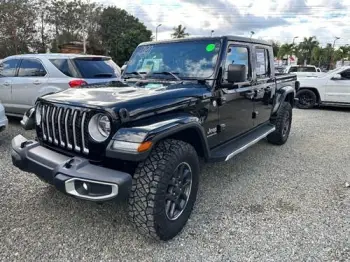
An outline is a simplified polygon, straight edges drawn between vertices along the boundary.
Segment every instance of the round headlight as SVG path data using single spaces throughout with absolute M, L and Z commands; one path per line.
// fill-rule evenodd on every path
M 37 125 L 40 125 L 41 123 L 42 118 L 41 111 L 42 109 L 40 105 L 39 104 L 36 108 L 35 113 L 35 120 Z
M 94 115 L 89 122 L 88 129 L 90 136 L 97 142 L 102 142 L 106 140 L 109 136 L 111 131 L 111 123 L 109 119 L 106 115 L 100 113 L 95 115 Z

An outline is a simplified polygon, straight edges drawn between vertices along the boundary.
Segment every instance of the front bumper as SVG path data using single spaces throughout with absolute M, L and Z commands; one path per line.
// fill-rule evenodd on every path
M 86 159 L 78 157 L 70 157 L 48 149 L 42 146 L 37 141 L 29 140 L 18 134 L 12 141 L 12 149 L 11 154 L 13 164 L 23 171 L 33 173 L 42 180 L 53 185 L 59 190 L 67 194 L 80 198 L 93 201 L 104 201 L 116 198 L 125 198 L 129 193 L 132 182 L 132 178 L 130 174 L 123 172 L 99 166 L 92 164 Z

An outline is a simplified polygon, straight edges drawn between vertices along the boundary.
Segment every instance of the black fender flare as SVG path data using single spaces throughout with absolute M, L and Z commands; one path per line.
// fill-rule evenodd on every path
M 276 91 L 276 97 L 275 102 L 273 106 L 272 112 L 272 116 L 276 116 L 276 115 L 282 104 L 290 94 L 291 98 L 291 103 L 293 108 L 294 106 L 294 101 L 296 96 L 296 92 L 294 87 L 292 86 L 284 86 Z
M 204 129 L 202 126 L 199 118 L 188 114 L 183 114 L 179 115 L 173 115 L 166 117 L 162 117 L 162 119 L 155 118 L 154 121 L 139 125 L 135 124 L 134 126 L 120 128 L 115 134 L 109 144 L 106 151 L 106 156 L 112 158 L 129 161 L 138 162 L 146 159 L 155 145 L 162 140 L 187 130 L 195 130 L 197 137 L 192 139 L 199 139 L 200 146 L 205 158 L 209 158 L 210 152 Z M 121 148 L 116 148 L 112 146 L 115 141 L 139 144 L 150 141 L 152 145 L 150 149 L 144 152 L 139 153 L 137 152 L 127 152 Z

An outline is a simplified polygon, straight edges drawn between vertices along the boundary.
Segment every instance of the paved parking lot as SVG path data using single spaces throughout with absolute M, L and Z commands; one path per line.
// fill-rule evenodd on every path
M 0 261 L 24 260 L 89 261 L 96 260 L 153 261 L 350 261 L 350 188 L 345 188 L 345 183 L 350 180 L 350 110 L 336 109 L 322 109 L 320 110 L 294 110 L 294 121 L 290 138 L 287 144 L 281 147 L 273 146 L 263 141 L 226 163 L 206 165 L 202 174 L 198 201 L 193 214 L 184 231 L 175 239 L 166 243 L 156 243 L 139 236 L 128 222 L 125 203 L 100 205 L 71 198 L 60 193 L 38 180 L 34 175 L 21 172 L 12 166 L 10 158 L 10 148 L 11 138 L 19 133 L 33 138 L 33 132 L 22 131 L 17 120 L 11 120 L 9 128 L 0 135 Z

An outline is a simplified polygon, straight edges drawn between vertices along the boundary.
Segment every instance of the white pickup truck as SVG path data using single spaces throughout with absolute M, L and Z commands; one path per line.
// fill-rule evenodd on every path
M 324 74 L 321 70 L 321 69 L 313 65 L 289 65 L 285 70 L 284 74 L 285 73 L 298 75 L 296 76 L 299 77 L 307 77 L 311 76 L 311 77 L 315 76 L 319 76 Z
M 297 77 L 300 84 L 297 94 L 298 101 L 296 104 L 298 108 L 307 109 L 312 108 L 317 105 L 345 106 L 350 106 L 350 66 L 344 66 L 328 72 L 322 75 L 313 77 Z

